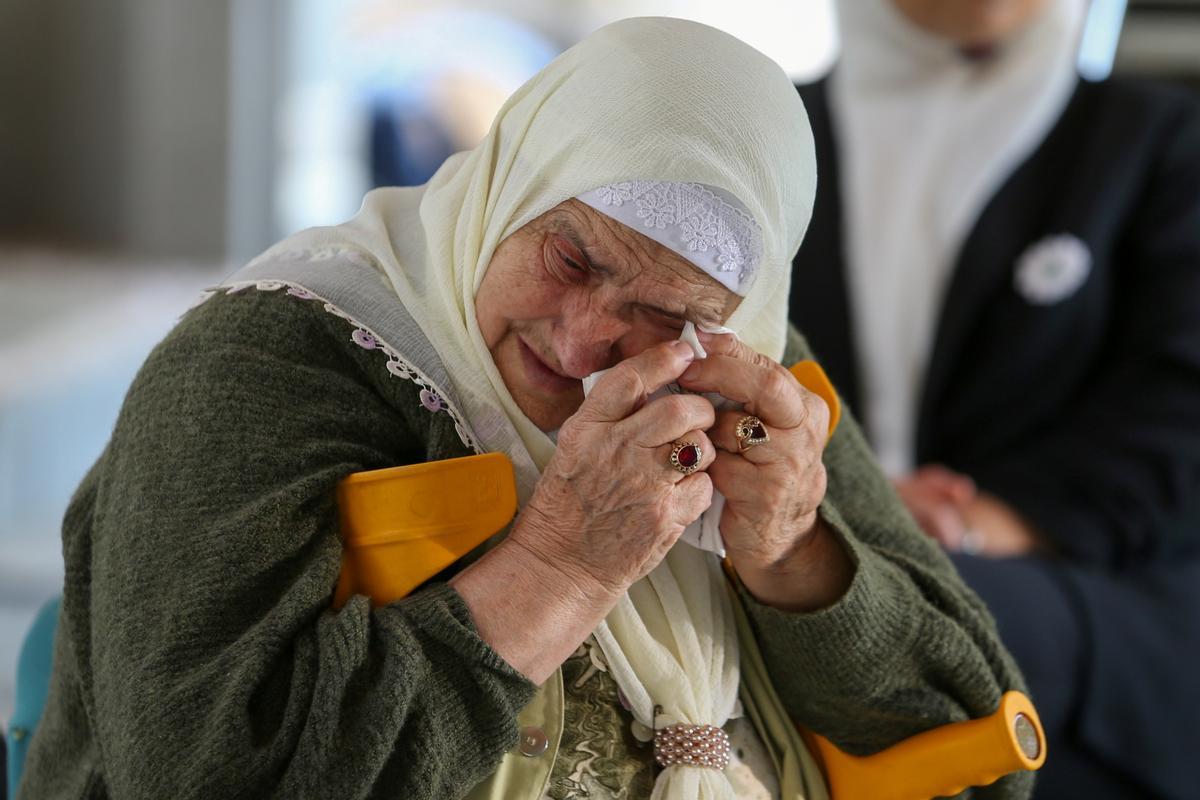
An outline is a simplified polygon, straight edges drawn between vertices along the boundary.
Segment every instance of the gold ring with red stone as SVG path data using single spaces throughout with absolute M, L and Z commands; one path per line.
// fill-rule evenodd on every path
M 757 416 L 747 415 L 738 420 L 735 429 L 735 434 L 739 447 L 739 452 L 744 452 L 751 448 L 770 441 L 769 434 L 763 422 Z
M 695 442 L 679 442 L 673 446 L 670 458 L 671 465 L 678 471 L 685 475 L 690 475 L 699 469 L 702 456 L 702 449 Z

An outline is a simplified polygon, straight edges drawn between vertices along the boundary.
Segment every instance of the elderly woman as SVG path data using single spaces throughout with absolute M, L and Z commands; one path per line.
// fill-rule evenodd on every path
M 351 223 L 302 233 L 263 255 L 182 320 L 136 378 L 109 446 L 80 489 L 65 520 L 66 585 L 49 709 L 34 742 L 22 797 L 672 797 L 823 797 L 824 787 L 786 715 L 856 751 L 870 751 L 932 726 L 993 711 L 1001 692 L 1021 682 L 979 603 L 906 516 L 852 422 L 843 422 L 825 449 L 829 410 L 778 365 L 807 355 L 785 323 L 790 268 L 816 189 L 812 139 L 800 100 L 776 65 L 731 37 L 691 22 L 647 18 L 613 24 L 566 53 L 510 98 L 481 146 L 448 160 L 427 187 L 374 191 Z M 342 556 L 334 488 L 349 473 L 491 451 L 505 453 L 516 467 L 521 513 L 503 539 L 397 602 L 373 608 L 364 596 L 330 608 Z M 732 741 L 729 765 L 657 764 L 647 740 L 676 725 L 701 726 L 718 745 Z M 690 523 L 715 513 L 736 587 L 731 593 L 717 555 L 678 539 Z M 679 339 L 688 324 L 737 334 L 701 334 L 705 358 Z M 1029 781 L 1015 777 L 988 790 L 995 796 L 1023 795 Z M 745 414 L 765 428 L 749 442 L 734 431 Z M 716 410 L 713 393 L 745 407 Z M 689 392 L 650 397 L 673 382 Z M 585 398 L 582 379 L 603 371 Z

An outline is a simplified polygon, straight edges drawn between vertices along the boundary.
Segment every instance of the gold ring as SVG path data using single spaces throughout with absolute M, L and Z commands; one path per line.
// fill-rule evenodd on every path
M 698 444 L 691 442 L 679 442 L 673 447 L 670 458 L 670 463 L 676 470 L 685 475 L 690 475 L 699 469 L 702 456 L 702 451 Z
M 757 416 L 747 415 L 738 420 L 735 429 L 735 435 L 738 442 L 739 452 L 743 452 L 753 447 L 770 441 L 769 434 L 763 422 Z

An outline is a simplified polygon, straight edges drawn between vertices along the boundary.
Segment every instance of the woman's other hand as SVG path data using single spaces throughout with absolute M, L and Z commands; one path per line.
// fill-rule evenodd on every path
M 844 593 L 853 575 L 853 564 L 838 539 L 818 516 L 818 507 L 825 495 L 826 475 L 822 457 L 828 434 L 829 410 L 823 400 L 800 385 L 787 370 L 729 335 L 700 334 L 709 358 L 692 363 L 679 379 L 680 385 L 692 391 L 715 392 L 743 405 L 744 411 L 719 411 L 709 435 L 719 450 L 709 472 L 715 487 L 727 498 L 720 525 L 729 558 L 743 583 L 760 602 L 793 611 L 810 611 L 830 605 Z M 763 421 L 770 441 L 742 450 L 735 432 L 738 421 L 749 414 Z

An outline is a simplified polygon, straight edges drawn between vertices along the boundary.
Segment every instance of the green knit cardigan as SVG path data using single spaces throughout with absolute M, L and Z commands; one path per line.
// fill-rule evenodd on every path
M 515 717 L 536 689 L 479 638 L 463 600 L 439 576 L 402 601 L 375 610 L 360 596 L 336 612 L 329 606 L 341 559 L 334 486 L 349 473 L 469 454 L 445 411 L 416 385 L 387 371 L 385 357 L 352 341 L 353 325 L 301 296 L 252 290 L 215 296 L 185 316 L 148 359 L 129 391 L 110 442 L 79 488 L 64 521 L 65 584 L 48 706 L 31 747 L 19 800 L 46 798 L 405 798 L 457 798 L 492 771 L 517 738 Z M 854 420 L 844 418 L 826 453 L 828 492 L 822 511 L 856 561 L 856 574 L 844 598 L 821 612 L 791 615 L 742 597 L 771 675 L 793 717 L 854 753 L 872 752 L 929 727 L 993 712 L 1002 691 L 1023 685 L 986 612 L 935 545 L 917 530 L 875 465 Z M 1023 773 L 977 793 L 982 797 L 1025 797 L 1033 780 Z M 789 348 L 790 361 L 806 354 L 797 336 Z

